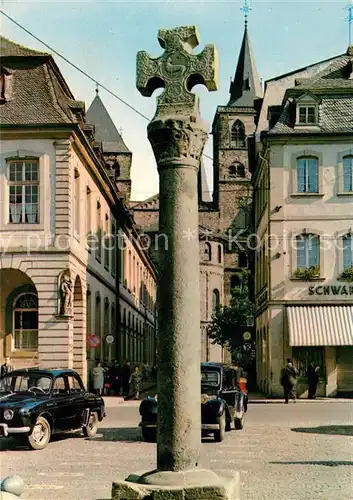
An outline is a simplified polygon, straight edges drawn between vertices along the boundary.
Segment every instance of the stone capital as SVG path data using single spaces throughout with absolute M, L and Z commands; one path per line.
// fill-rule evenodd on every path
M 157 163 L 159 170 L 164 168 L 183 167 L 199 168 L 201 157 L 208 135 L 208 125 L 199 118 L 188 116 L 176 115 L 160 119 L 153 120 L 148 126 L 148 137 L 152 147 Z

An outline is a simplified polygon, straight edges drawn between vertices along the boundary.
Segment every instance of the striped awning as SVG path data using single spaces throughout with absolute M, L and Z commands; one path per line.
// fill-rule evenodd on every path
M 353 305 L 345 306 L 287 306 L 289 331 L 289 340 L 291 346 L 353 346 Z

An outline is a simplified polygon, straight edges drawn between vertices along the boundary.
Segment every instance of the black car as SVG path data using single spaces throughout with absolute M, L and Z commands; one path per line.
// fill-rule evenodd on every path
M 238 372 L 233 366 L 214 363 L 201 363 L 201 433 L 203 437 L 213 433 L 216 442 L 223 441 L 226 431 L 230 431 L 233 423 L 235 429 L 242 429 L 244 424 L 244 416 L 247 410 L 247 405 L 248 401 L 246 387 L 246 379 L 239 380 Z M 157 397 L 148 397 L 141 402 L 139 411 L 141 416 L 140 426 L 144 440 L 148 442 L 156 441 L 157 414 Z
M 52 369 L 29 368 L 10 372 L 0 379 L 0 436 L 5 437 L 10 436 L 33 449 L 38 450 L 45 448 L 49 442 L 52 434 L 81 429 L 85 437 L 92 437 L 97 433 L 98 424 L 105 416 L 104 400 L 99 396 L 86 392 L 80 376 L 74 371 L 69 369 Z

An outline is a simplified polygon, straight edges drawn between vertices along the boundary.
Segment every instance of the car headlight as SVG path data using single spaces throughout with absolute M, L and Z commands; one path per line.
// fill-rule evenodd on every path
M 10 409 L 8 409 L 4 411 L 4 416 L 5 420 L 9 421 L 10 420 L 12 419 L 14 415 L 14 411 Z
M 208 395 L 206 394 L 201 394 L 201 404 L 206 404 L 209 400 L 210 399 Z

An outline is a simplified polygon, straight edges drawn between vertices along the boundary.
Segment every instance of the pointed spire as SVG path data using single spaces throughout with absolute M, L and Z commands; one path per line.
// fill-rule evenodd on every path
M 227 106 L 247 106 L 252 107 L 256 98 L 261 98 L 263 95 L 263 91 L 257 71 L 254 58 L 251 47 L 248 31 L 247 15 L 246 14 L 245 23 L 245 29 L 237 66 L 234 78 L 230 85 L 230 98 Z M 248 13 L 249 9 L 247 2 L 246 3 Z
M 129 151 L 109 114 L 101 99 L 98 92 L 98 84 L 96 90 L 96 95 L 89 108 L 86 114 L 86 122 L 95 126 L 95 134 L 96 142 L 102 142 L 103 152 L 129 152 Z

